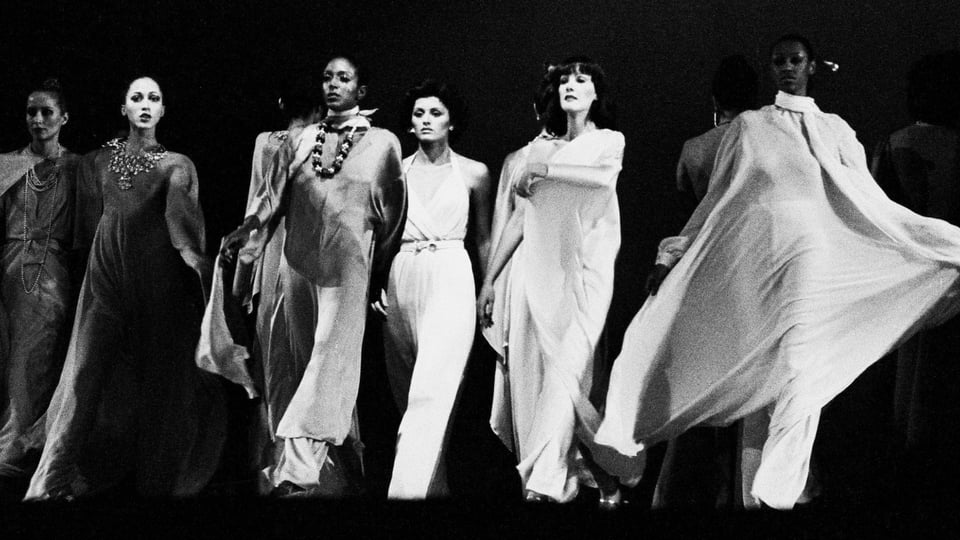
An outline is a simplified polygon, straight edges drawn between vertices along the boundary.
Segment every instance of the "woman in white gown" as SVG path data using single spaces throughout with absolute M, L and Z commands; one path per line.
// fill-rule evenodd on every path
M 496 293 L 493 284 L 507 262 L 511 261 L 509 316 L 507 367 L 510 399 L 499 402 L 506 409 L 494 417 L 511 418 L 519 471 L 527 500 L 568 502 L 578 494 L 581 465 L 578 447 L 598 424 L 598 414 L 589 402 L 594 351 L 601 335 L 612 296 L 614 264 L 620 243 L 619 208 L 615 189 L 622 162 L 624 139 L 621 133 L 607 128 L 613 123 L 606 101 L 604 73 L 599 65 L 583 57 L 567 61 L 550 74 L 556 91 L 551 108 L 566 118 L 566 129 L 559 140 L 534 140 L 527 151 L 524 174 L 517 182 L 518 205 L 503 230 L 478 299 L 478 315 L 485 326 L 491 326 Z
M 775 105 L 743 113 L 733 121 L 720 146 L 706 196 L 679 236 L 663 241 L 658 259 L 662 269 L 673 266 L 657 293 L 648 299 L 626 332 L 622 352 L 613 366 L 604 419 L 595 440 L 631 457 L 698 424 L 723 425 L 766 408 L 771 416 L 752 490 L 754 497 L 774 508 L 792 508 L 804 491 L 821 408 L 885 353 L 923 326 L 936 324 L 960 307 L 954 298 L 960 258 L 960 230 L 940 220 L 921 217 L 887 199 L 869 174 L 863 149 L 851 128 L 836 115 L 823 113 L 806 94 L 807 82 L 816 69 L 810 44 L 801 36 L 784 36 L 772 48 L 771 70 L 779 90 Z
M 452 86 L 428 80 L 407 92 L 404 109 L 410 113 L 410 131 L 419 140 L 419 150 L 402 161 L 408 189 L 408 210 L 400 251 L 393 260 L 385 298 L 373 307 L 385 315 L 384 340 L 388 376 L 399 409 L 403 416 L 397 437 L 395 462 L 387 496 L 397 499 L 418 499 L 448 495 L 444 462 L 450 422 L 475 333 L 476 322 L 474 316 L 475 284 L 470 260 L 464 246 L 469 222 L 482 265 L 487 259 L 490 223 L 490 178 L 487 166 L 451 151 L 450 141 L 465 129 L 465 107 Z

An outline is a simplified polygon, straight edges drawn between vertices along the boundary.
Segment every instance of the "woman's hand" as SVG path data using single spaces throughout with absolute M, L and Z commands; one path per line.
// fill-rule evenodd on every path
M 648 295 L 655 296 L 657 293 L 661 284 L 672 268 L 662 264 L 656 264 L 647 277 L 646 284 L 646 288 Z
M 493 284 L 485 281 L 482 286 L 477 299 L 477 312 L 478 318 L 482 327 L 487 328 L 493 325 L 492 313 L 495 297 L 495 292 Z
M 381 289 L 380 294 L 380 299 L 372 303 L 371 304 L 371 309 L 375 312 L 381 314 L 385 319 L 388 315 L 388 311 L 389 305 L 386 294 L 385 290 Z
M 528 162 L 526 172 L 514 187 L 515 192 L 519 197 L 526 198 L 530 197 L 534 191 L 534 184 L 548 175 L 548 167 L 546 163 L 538 162 Z
M 259 220 L 256 216 L 249 216 L 243 223 L 243 224 L 234 231 L 225 236 L 221 245 L 220 255 L 221 267 L 225 266 L 233 261 L 240 249 L 248 242 L 251 232 L 261 227 Z

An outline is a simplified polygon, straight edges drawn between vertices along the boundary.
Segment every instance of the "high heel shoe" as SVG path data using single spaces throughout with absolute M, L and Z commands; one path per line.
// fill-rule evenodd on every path
M 601 492 L 598 503 L 598 508 L 602 511 L 613 511 L 619 509 L 624 502 L 621 490 L 618 487 L 613 493 L 605 493 Z

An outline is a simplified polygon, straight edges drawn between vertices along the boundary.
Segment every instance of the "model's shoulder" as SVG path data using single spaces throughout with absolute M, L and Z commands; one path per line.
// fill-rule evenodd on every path
M 483 163 L 459 154 L 456 155 L 460 161 L 460 166 L 466 174 L 477 177 L 481 177 L 485 175 L 489 175 L 489 168 Z
M 399 140 L 394 133 L 387 129 L 373 126 L 367 129 L 365 136 L 369 141 L 384 144 L 395 144 L 399 146 Z

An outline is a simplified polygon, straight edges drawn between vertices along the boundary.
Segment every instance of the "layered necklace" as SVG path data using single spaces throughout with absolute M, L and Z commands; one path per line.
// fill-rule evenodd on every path
M 316 174 L 322 178 L 332 178 L 342 167 L 343 163 L 348 155 L 354 144 L 354 138 L 358 128 L 356 125 L 352 126 L 347 133 L 346 137 L 339 146 L 338 151 L 330 167 L 323 167 L 322 162 L 323 145 L 326 139 L 326 126 L 321 125 L 318 133 L 316 137 L 316 143 L 311 153 L 313 167 Z
M 120 190 L 129 190 L 133 185 L 131 178 L 143 172 L 149 171 L 156 167 L 157 163 L 167 155 L 167 150 L 161 145 L 157 145 L 148 151 L 142 150 L 135 154 L 127 154 L 125 151 L 128 140 L 117 138 L 106 142 L 104 146 L 113 148 L 108 168 L 112 172 L 119 174 L 117 184 Z
M 29 232 L 27 215 L 29 206 L 28 201 L 29 188 L 37 192 L 44 192 L 52 188 L 57 188 L 52 199 L 56 201 L 56 195 L 59 191 L 60 167 L 58 162 L 52 168 L 51 172 L 47 173 L 41 181 L 33 167 L 28 170 L 24 184 L 23 200 L 23 250 L 27 249 L 29 238 Z M 37 288 L 44 269 L 51 239 L 55 216 L 51 215 L 46 234 L 46 238 L 40 263 L 33 284 L 28 286 L 25 274 L 26 258 L 25 254 L 21 258 L 21 283 L 25 293 L 30 294 Z M 38 208 L 41 200 L 36 196 Z
M 60 165 L 59 160 L 62 156 L 64 151 L 63 147 L 58 144 L 57 151 L 55 155 L 47 157 L 34 151 L 32 148 L 28 147 L 29 151 L 47 161 L 53 162 L 53 165 L 47 173 L 41 178 L 36 172 L 35 168 L 31 167 L 27 172 L 26 180 L 25 184 L 35 191 L 40 192 L 47 191 L 58 184 L 60 177 Z

